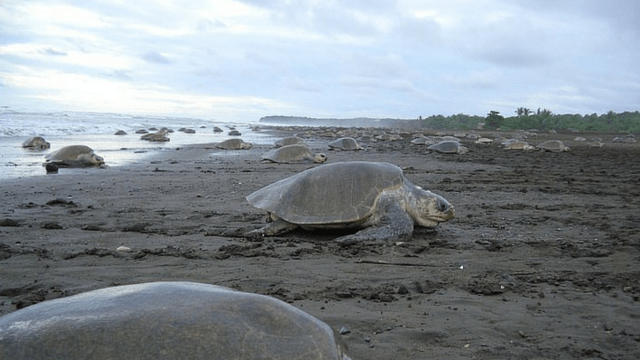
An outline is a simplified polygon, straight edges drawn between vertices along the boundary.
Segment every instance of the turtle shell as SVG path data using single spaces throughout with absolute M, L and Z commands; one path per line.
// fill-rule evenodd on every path
M 427 149 L 435 151 L 442 153 L 446 153 L 453 154 L 461 152 L 461 144 L 457 141 L 448 140 L 446 141 L 442 141 L 436 144 L 430 145 Z
M 301 138 L 296 136 L 290 136 L 292 137 L 287 137 L 279 140 L 274 143 L 277 148 L 289 145 L 306 145 L 305 141 Z
M 279 163 L 293 163 L 307 161 L 314 162 L 314 156 L 308 148 L 304 145 L 286 145 L 269 151 L 262 155 L 262 159 L 271 161 Z
M 218 286 L 188 282 L 156 282 L 150 283 L 120 286 L 92 291 L 69 297 L 46 301 L 0 317 L 0 357 L 4 360 L 29 359 L 236 359 L 240 354 L 247 359 L 292 359 L 296 358 L 317 359 L 342 359 L 342 353 L 329 326 L 316 318 L 284 302 L 268 296 L 241 292 Z
M 85 145 L 69 145 L 71 146 L 66 146 L 46 155 L 45 158 L 47 161 L 55 163 L 59 165 L 63 165 L 75 167 L 81 167 L 98 166 L 104 164 L 102 157 L 95 155 L 92 149 Z
M 333 149 L 348 150 L 358 150 L 362 149 L 362 148 L 355 139 L 354 139 L 350 137 L 345 137 L 333 141 L 328 144 L 329 147 Z
M 540 149 L 552 152 L 559 152 L 568 151 L 569 149 L 568 147 L 564 145 L 565 144 L 558 140 L 549 140 L 544 142 L 537 145 L 536 147 Z
M 401 190 L 408 182 L 399 167 L 388 163 L 364 162 L 355 161 L 329 164 L 307 170 L 267 186 L 246 197 L 249 203 L 256 207 L 267 211 L 291 223 L 302 225 L 345 224 L 362 221 L 370 216 L 374 212 L 377 200 L 382 191 L 389 190 Z
M 233 150 L 248 149 L 252 147 L 253 146 L 249 143 L 245 143 L 242 139 L 236 138 L 231 138 L 233 139 L 228 139 L 217 144 L 216 145 L 217 148 L 229 150 Z
M 43 137 L 37 136 L 29 139 L 22 143 L 22 147 L 26 148 L 43 149 L 49 149 L 50 147 L 50 143 L 46 141 Z

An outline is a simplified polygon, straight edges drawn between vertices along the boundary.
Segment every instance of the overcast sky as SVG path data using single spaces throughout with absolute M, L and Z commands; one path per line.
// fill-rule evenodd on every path
M 285 0 L 90 0 L 62 1 L 0 0 L 0 104 L 19 110 L 67 110 L 177 115 L 236 121 L 255 121 L 261 116 L 278 114 L 317 117 L 376 117 L 415 118 L 419 116 L 462 114 L 485 115 L 492 109 L 511 117 L 517 107 L 546 108 L 556 113 L 589 114 L 640 110 L 640 0 L 312 0 L 305 1 Z

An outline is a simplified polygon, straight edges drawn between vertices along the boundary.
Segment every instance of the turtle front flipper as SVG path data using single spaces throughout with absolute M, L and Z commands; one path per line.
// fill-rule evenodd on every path
M 300 226 L 286 221 L 282 219 L 278 219 L 269 223 L 265 226 L 259 229 L 253 230 L 249 232 L 245 233 L 245 236 L 250 238 L 263 237 L 275 236 L 294 230 Z
M 367 227 L 353 234 L 340 237 L 334 240 L 340 244 L 345 245 L 349 245 L 364 242 L 390 243 L 409 240 L 413 234 L 414 226 L 414 221 L 409 215 L 394 198 L 380 198 L 378 210 L 366 223 Z

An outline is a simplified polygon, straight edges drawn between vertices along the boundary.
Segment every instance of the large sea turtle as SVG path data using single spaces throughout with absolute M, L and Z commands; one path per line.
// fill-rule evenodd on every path
M 216 144 L 216 147 L 221 149 L 232 150 L 245 150 L 250 149 L 253 147 L 252 143 L 245 142 L 241 139 L 237 138 L 231 138 L 233 139 L 228 139 L 226 140 Z
M 287 145 L 269 151 L 262 155 L 262 160 L 279 163 L 294 163 L 309 162 L 322 163 L 327 160 L 327 156 L 322 153 L 313 154 L 307 146 L 301 145 Z
M 431 145 L 427 147 L 427 149 L 441 153 L 452 154 L 464 154 L 468 152 L 468 148 L 460 144 L 460 142 L 451 140 L 445 140 L 447 141 L 442 141 L 436 144 Z
M 47 162 L 53 163 L 60 167 L 72 167 L 76 168 L 87 167 L 102 167 L 105 163 L 103 158 L 94 153 L 94 152 L 90 147 L 83 145 L 69 145 L 71 146 L 66 146 L 46 155 L 45 158 Z
M 23 142 L 22 145 L 23 148 L 28 148 L 40 150 L 45 149 L 49 149 L 50 147 L 50 143 L 46 141 L 43 137 L 39 136 L 35 136 Z
M 301 227 L 305 229 L 359 229 L 356 233 L 337 238 L 336 242 L 351 243 L 364 241 L 387 242 L 407 240 L 411 238 L 415 225 L 431 228 L 454 217 L 454 207 L 442 197 L 412 184 L 404 175 L 400 168 L 392 164 L 380 162 L 363 162 L 355 161 L 329 164 L 307 170 L 267 186 L 253 193 L 247 197 L 248 202 L 257 208 L 268 211 L 270 221 L 265 227 L 249 232 L 246 236 L 275 236 Z
M 540 149 L 541 150 L 553 152 L 559 152 L 568 151 L 571 149 L 559 140 L 549 140 L 544 142 L 537 145 L 536 148 Z
M 363 149 L 359 144 L 355 138 L 349 137 L 343 137 L 333 141 L 328 144 L 329 148 L 333 150 L 343 150 L 348 151 L 359 150 Z
M 154 282 L 141 284 L 118 286 L 96 290 L 69 297 L 46 301 L 11 313 L 0 318 L 0 360 L 35 359 L 65 360 L 70 359 L 129 359 L 133 360 L 204 359 L 222 360 L 233 359 L 316 359 L 349 360 L 327 324 L 289 304 L 268 296 L 242 292 L 218 286 L 189 282 Z
M 302 145 L 306 146 L 307 145 L 305 141 L 301 138 L 297 136 L 289 136 L 291 137 L 286 137 L 275 142 L 275 147 L 278 148 L 289 145 Z
M 500 143 L 505 149 L 516 150 L 532 150 L 536 148 L 530 145 L 525 141 L 516 139 L 508 139 Z

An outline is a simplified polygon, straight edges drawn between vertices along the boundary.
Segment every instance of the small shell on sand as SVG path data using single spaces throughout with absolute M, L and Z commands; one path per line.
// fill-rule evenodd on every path
M 131 248 L 126 246 L 119 246 L 116 250 L 116 251 L 121 252 L 127 252 L 131 251 Z

